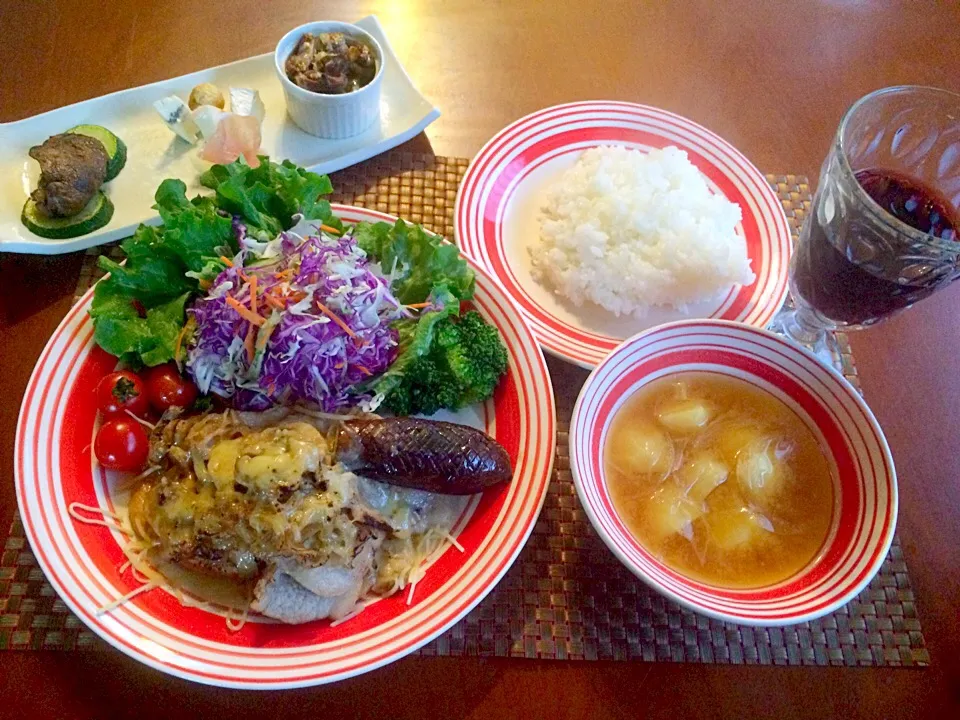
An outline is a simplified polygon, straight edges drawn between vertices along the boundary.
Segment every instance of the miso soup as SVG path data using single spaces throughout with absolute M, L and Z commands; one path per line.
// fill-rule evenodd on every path
M 603 451 L 608 490 L 618 514 L 639 543 L 669 567 L 699 582 L 733 588 L 751 588 L 777 583 L 796 573 L 817 556 L 830 530 L 834 501 L 834 486 L 829 463 L 814 434 L 793 410 L 774 396 L 742 380 L 714 373 L 692 372 L 654 380 L 627 400 L 613 418 Z

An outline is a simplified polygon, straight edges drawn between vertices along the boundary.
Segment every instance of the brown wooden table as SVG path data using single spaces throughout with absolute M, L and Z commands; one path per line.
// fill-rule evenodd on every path
M 960 2 L 946 1 L 737 0 L 585 2 L 581 0 L 316 2 L 297 0 L 206 2 L 187 0 L 46 1 L 6 0 L 0 9 L 0 121 L 14 120 L 66 104 L 272 50 L 277 39 L 290 27 L 314 19 L 354 20 L 375 11 L 411 76 L 445 114 L 411 148 L 469 157 L 503 125 L 538 108 L 565 101 L 596 98 L 638 101 L 669 109 L 703 123 L 739 147 L 764 171 L 803 173 L 815 178 L 839 118 L 850 102 L 876 87 L 906 83 L 932 84 L 960 91 Z M 865 393 L 887 434 L 900 473 L 900 528 L 933 666 L 925 670 L 757 667 L 455 658 L 409 659 L 336 686 L 266 694 L 211 689 L 164 676 L 113 652 L 0 652 L 0 716 L 15 718 L 40 709 L 50 718 L 300 716 L 401 718 L 570 717 L 937 717 L 960 708 L 960 459 L 956 442 L 960 418 L 960 384 L 953 372 L 960 345 L 960 285 L 852 341 Z M 5 530 L 15 509 L 12 470 L 14 428 L 24 387 L 43 345 L 69 306 L 81 258 L 0 256 L 0 526 Z M 580 371 L 565 371 L 560 380 L 570 385 L 583 380 Z

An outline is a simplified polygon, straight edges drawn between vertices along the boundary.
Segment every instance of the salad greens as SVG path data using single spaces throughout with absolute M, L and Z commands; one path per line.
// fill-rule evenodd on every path
M 361 223 L 356 230 L 359 246 L 370 256 L 378 259 L 385 275 L 392 278 L 391 289 L 400 302 L 407 304 L 428 304 L 418 318 L 397 321 L 394 325 L 399 330 L 399 353 L 387 371 L 370 382 L 368 390 L 384 397 L 384 407 L 399 415 L 432 414 L 442 408 L 455 410 L 489 397 L 507 366 L 507 355 L 497 329 L 487 324 L 474 310 L 460 317 L 460 303 L 473 297 L 476 276 L 456 247 L 416 226 L 398 220 L 394 225 Z
M 475 275 L 456 247 L 416 225 L 363 222 L 345 229 L 325 198 L 333 189 L 328 177 L 305 171 L 287 160 L 277 164 L 264 157 L 255 169 L 241 159 L 229 165 L 213 165 L 200 179 L 213 195 L 188 198 L 182 180 L 163 180 L 154 197 L 163 225 L 141 227 L 120 246 L 127 258 L 123 265 L 101 256 L 99 264 L 110 275 L 97 285 L 91 310 L 97 344 L 130 364 L 151 366 L 183 358 L 200 386 L 222 394 L 228 389 L 217 373 L 248 378 L 235 401 L 250 404 L 282 399 L 285 393 L 309 398 L 345 386 L 358 395 L 381 398 L 385 407 L 399 414 L 432 413 L 441 408 L 456 409 L 489 397 L 507 366 L 507 354 L 497 331 L 474 312 L 460 313 L 461 303 L 473 298 Z M 319 221 L 327 239 L 282 234 L 302 219 Z M 369 330 L 374 311 L 389 324 L 389 335 Z M 258 285 L 265 316 L 256 317 Z M 321 310 L 335 321 L 316 324 Z M 345 400 L 331 397 L 332 408 Z M 346 275 L 333 267 L 351 268 Z
M 406 319 L 398 321 L 394 325 L 398 332 L 398 340 L 399 350 L 395 360 L 384 373 L 370 381 L 365 388 L 374 394 L 383 396 L 386 403 L 390 403 L 394 394 L 398 397 L 410 391 L 401 387 L 410 385 L 412 378 L 411 370 L 417 360 L 429 354 L 434 345 L 437 327 L 444 321 L 459 314 L 460 300 L 443 285 L 441 285 L 429 295 L 430 305 L 415 319 Z
M 184 309 L 190 293 L 186 292 L 179 296 L 142 311 L 123 295 L 97 290 L 95 293 L 91 314 L 96 324 L 95 337 L 98 344 L 108 352 L 134 364 L 137 359 L 145 365 L 157 365 L 172 359 L 174 347 L 183 326 Z
M 229 165 L 215 165 L 201 175 L 201 184 L 216 191 L 215 201 L 218 208 L 232 215 L 241 217 L 248 233 L 264 240 L 272 240 L 282 231 L 292 227 L 298 214 L 307 219 L 317 219 L 338 230 L 343 230 L 342 222 L 331 213 L 330 203 L 322 197 L 330 194 L 333 188 L 328 176 L 309 172 L 287 160 L 277 163 L 263 161 L 256 169 L 239 160 Z
M 239 251 L 238 241 L 247 234 L 270 238 L 293 225 L 295 213 L 341 229 L 342 223 L 332 214 L 329 203 L 320 197 L 333 191 L 328 177 L 300 169 L 287 161 L 277 164 L 262 156 L 260 166 L 254 170 L 241 159 L 227 166 L 214 165 L 200 180 L 216 192 L 213 197 L 186 198 L 186 185 L 180 180 L 164 179 L 155 195 L 156 207 L 164 224 L 159 227 L 140 226 L 132 237 L 120 243 L 127 261 L 122 265 L 102 255 L 98 265 L 110 275 L 97 285 L 90 313 L 94 322 L 96 343 L 131 364 L 156 365 L 175 359 L 177 343 L 185 321 L 184 308 L 190 298 L 200 293 L 227 265 L 221 258 L 231 258 Z
M 265 247 L 263 252 L 241 252 L 232 260 L 233 265 L 220 274 L 208 293 L 194 301 L 186 314 L 196 327 L 187 346 L 186 366 L 200 390 L 228 398 L 235 409 L 262 410 L 279 403 L 310 402 L 326 412 L 337 413 L 373 399 L 372 395 L 360 396 L 355 388 L 388 369 L 396 354 L 398 333 L 392 324 L 412 314 L 396 300 L 378 266 L 358 246 L 351 229 L 341 235 L 324 231 L 290 232 Z
M 406 224 L 403 220 L 399 220 L 393 225 L 384 222 L 358 224 L 356 233 L 359 246 L 370 256 L 378 260 L 386 276 L 393 278 L 391 288 L 399 301 L 405 304 L 419 303 L 426 300 L 431 291 L 441 284 L 460 301 L 472 298 L 475 281 L 474 274 L 460 254 L 458 248 L 429 233 L 419 226 Z
M 469 311 L 459 318 L 454 314 L 445 314 L 432 325 L 432 339 L 426 352 L 406 353 L 410 358 L 403 366 L 401 379 L 385 396 L 384 406 L 397 415 L 432 414 L 443 408 L 455 410 L 486 399 L 491 396 L 500 378 L 507 368 L 507 354 L 496 328 L 486 323 L 477 311 Z M 386 381 L 382 375 L 377 385 Z

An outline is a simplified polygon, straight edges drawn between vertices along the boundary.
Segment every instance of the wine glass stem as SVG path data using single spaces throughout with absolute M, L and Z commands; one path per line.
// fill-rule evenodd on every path
M 826 327 L 811 309 L 799 302 L 792 312 L 788 312 L 782 320 L 782 328 L 784 333 L 799 343 L 807 346 L 814 347 L 822 343 L 826 334 Z

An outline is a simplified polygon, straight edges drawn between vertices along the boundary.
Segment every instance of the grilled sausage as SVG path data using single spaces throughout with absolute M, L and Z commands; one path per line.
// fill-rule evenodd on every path
M 396 485 L 452 495 L 473 494 L 499 482 L 509 481 L 512 476 L 511 461 L 505 449 L 485 433 L 470 427 L 446 422 L 406 417 L 372 420 L 352 420 L 344 422 L 338 436 L 337 459 L 350 470 L 362 476 Z

